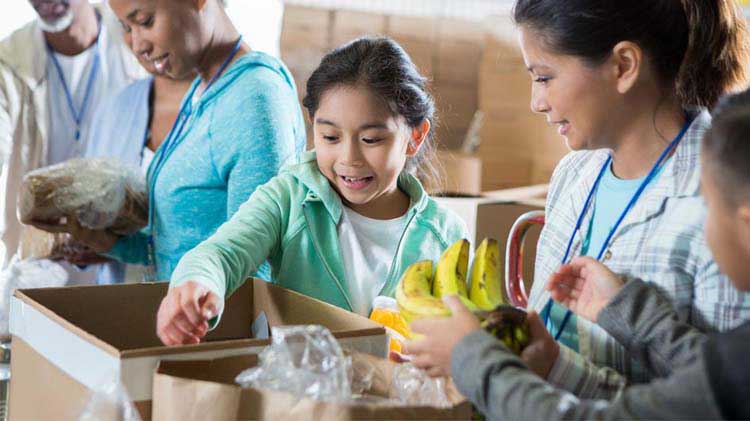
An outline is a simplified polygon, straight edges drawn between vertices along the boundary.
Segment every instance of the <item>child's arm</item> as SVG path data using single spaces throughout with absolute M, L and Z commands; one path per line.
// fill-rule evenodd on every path
M 552 387 L 525 367 L 523 362 L 492 336 L 482 331 L 475 331 L 461 340 L 454 350 L 451 365 L 454 380 L 459 390 L 489 419 L 575 420 L 602 419 L 717 419 L 722 416 L 714 399 L 703 358 L 697 358 L 669 377 L 648 384 L 625 388 L 611 403 L 604 400 L 580 400 L 570 393 Z
M 569 265 L 565 265 L 552 275 L 547 287 L 551 292 L 552 297 L 579 315 L 599 324 L 627 349 L 628 354 L 645 363 L 647 368 L 659 376 L 668 375 L 675 367 L 692 362 L 696 349 L 706 339 L 701 332 L 686 323 L 681 322 L 669 299 L 654 286 L 635 279 L 621 280 L 604 265 L 593 259 L 584 257 L 575 259 Z M 598 369 L 592 364 L 583 364 L 587 372 L 595 373 Z M 614 377 L 600 373 L 595 377 L 607 381 Z M 564 351 L 563 358 L 574 359 Z
M 275 179 L 259 188 L 231 219 L 220 227 L 217 232 L 185 255 L 178 264 L 172 276 L 169 288 L 175 288 L 189 281 L 195 282 L 204 286 L 219 296 L 222 300 L 240 286 L 269 256 L 280 243 L 281 235 L 282 213 L 279 203 L 274 199 L 275 193 L 282 183 Z
M 169 292 L 162 302 L 157 317 L 157 334 L 167 345 L 195 343 L 206 334 L 208 328 L 207 321 L 215 316 L 221 316 L 224 298 L 242 284 L 280 245 L 282 232 L 284 213 L 281 207 L 289 206 L 276 198 L 289 197 L 283 177 L 276 177 L 267 184 L 259 188 L 231 219 L 220 227 L 214 235 L 183 256 L 173 273 Z
M 706 335 L 690 325 L 681 321 L 670 300 L 654 286 L 637 279 L 630 279 L 624 287 L 599 314 L 598 323 L 603 328 L 624 346 L 629 354 L 644 362 L 648 368 L 658 376 L 666 376 L 681 367 L 692 364 L 698 356 L 697 351 L 706 341 Z

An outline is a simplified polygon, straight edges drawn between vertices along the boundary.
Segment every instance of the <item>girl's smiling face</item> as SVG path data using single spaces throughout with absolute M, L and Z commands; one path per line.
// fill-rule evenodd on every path
M 321 96 L 320 105 L 313 118 L 314 142 L 319 169 L 339 194 L 344 204 L 362 215 L 377 219 L 392 219 L 403 215 L 409 207 L 409 198 L 399 190 L 397 182 L 408 158 L 414 156 L 429 132 L 429 121 L 425 120 L 421 128 L 410 128 L 403 117 L 394 115 L 385 101 L 368 88 L 360 85 L 339 85 L 328 90 Z

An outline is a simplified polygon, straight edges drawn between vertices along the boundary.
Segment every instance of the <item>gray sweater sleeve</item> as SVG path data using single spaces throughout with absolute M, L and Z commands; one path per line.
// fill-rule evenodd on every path
M 684 322 L 680 321 L 669 299 L 656 287 L 637 279 L 629 279 L 624 287 L 600 313 L 598 317 L 598 324 L 622 344 L 630 355 L 639 360 L 657 377 L 667 376 L 680 367 L 693 364 L 701 355 L 699 351 L 707 339 L 706 335 Z
M 563 420 L 618 419 L 717 419 L 721 417 L 711 391 L 703 358 L 696 358 L 669 377 L 646 384 L 627 388 L 611 402 L 603 400 L 580 400 L 570 393 L 553 387 L 527 369 L 522 361 L 492 336 L 482 331 L 476 331 L 462 340 L 452 352 L 452 370 L 454 381 L 458 388 L 490 420 Z

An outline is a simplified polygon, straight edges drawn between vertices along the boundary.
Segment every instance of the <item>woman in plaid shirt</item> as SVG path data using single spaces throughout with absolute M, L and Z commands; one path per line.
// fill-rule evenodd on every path
M 560 265 L 581 254 L 598 259 L 616 272 L 652 282 L 672 300 L 682 320 L 704 331 L 727 330 L 750 318 L 750 295 L 738 292 L 719 271 L 702 235 L 706 209 L 700 193 L 700 143 L 711 122 L 706 107 L 712 106 L 723 92 L 748 83 L 747 33 L 744 21 L 733 2 L 652 0 L 626 2 L 586 0 L 560 2 L 549 0 L 518 0 L 513 14 L 521 30 L 521 48 L 533 79 L 532 108 L 559 126 L 559 131 L 573 151 L 561 161 L 553 175 L 546 207 L 546 225 L 539 241 L 535 277 L 528 308 L 537 311 L 557 344 L 547 335 L 536 339 L 538 344 L 527 352 L 526 362 L 551 383 L 586 398 L 612 398 L 625 383 L 646 382 L 655 375 L 632 359 L 621 345 L 600 327 L 570 314 L 564 307 L 551 301 L 543 286 Z
M 748 83 L 747 29 L 741 14 L 732 1 L 684 0 L 632 0 L 628 2 L 592 0 L 517 0 L 513 15 L 521 30 L 520 43 L 532 80 L 532 111 L 545 114 L 573 151 L 563 159 L 553 175 L 546 210 L 546 224 L 538 245 L 535 280 L 528 305 L 534 340 L 521 356 L 527 365 L 551 383 L 586 398 L 612 398 L 627 383 L 646 382 L 655 375 L 634 361 L 621 345 L 600 327 L 572 315 L 563 307 L 552 302 L 544 286 L 557 267 L 582 254 L 600 260 L 617 273 L 650 281 L 669 297 L 682 320 L 704 331 L 727 330 L 750 318 L 750 295 L 738 292 L 719 271 L 702 235 L 706 209 L 700 193 L 700 139 L 711 123 L 707 110 L 722 93 Z

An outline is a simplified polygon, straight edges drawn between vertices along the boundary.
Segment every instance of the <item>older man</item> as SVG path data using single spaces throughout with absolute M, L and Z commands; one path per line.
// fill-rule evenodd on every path
M 133 81 L 144 76 L 145 72 L 122 41 L 121 27 L 109 10 L 103 7 L 95 7 L 86 0 L 30 0 L 39 17 L 0 42 L 0 162 L 2 166 L 0 177 L 0 239 L 4 248 L 0 254 L 0 267 L 5 268 L 14 256 L 19 255 L 28 228 L 21 225 L 17 217 L 17 205 L 20 184 L 24 174 L 37 168 L 60 162 L 83 155 L 90 125 L 100 110 L 99 105 Z M 88 282 L 94 273 L 72 270 L 71 283 Z

